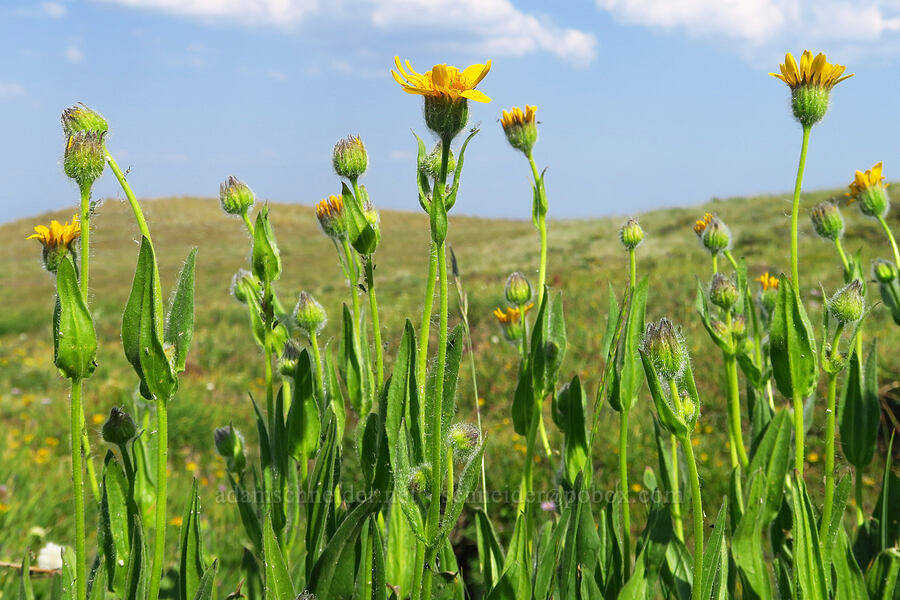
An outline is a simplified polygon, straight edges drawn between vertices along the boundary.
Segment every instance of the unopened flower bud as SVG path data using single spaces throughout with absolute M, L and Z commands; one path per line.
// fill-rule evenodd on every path
M 531 285 L 527 278 L 520 272 L 514 272 L 507 279 L 505 290 L 505 297 L 510 304 L 517 307 L 526 304 L 531 298 L 533 293 Z
M 299 349 L 294 341 L 288 340 L 285 345 L 282 354 L 279 359 L 278 364 L 278 368 L 281 375 L 285 377 L 293 377 L 296 371 L 300 353 Z
M 108 124 L 104 118 L 98 113 L 83 104 L 78 104 L 64 110 L 61 116 L 61 121 L 64 134 L 67 138 L 74 135 L 79 132 L 86 131 L 93 132 L 100 136 L 106 133 L 109 129 Z
M 880 185 L 869 187 L 863 190 L 858 194 L 857 199 L 859 203 L 860 210 L 864 215 L 872 217 L 883 217 L 887 215 L 890 207 L 890 201 L 885 187 Z
M 701 238 L 701 240 L 705 248 L 713 254 L 717 254 L 730 248 L 731 242 L 731 236 L 729 228 L 718 217 L 714 216 L 704 229 Z
M 627 250 L 633 250 L 644 240 L 644 232 L 636 218 L 630 218 L 625 223 L 620 230 L 620 241 Z
M 232 277 L 231 293 L 237 300 L 243 304 L 247 304 L 250 297 L 259 295 L 262 290 L 262 286 L 256 277 L 249 270 L 241 269 Z
M 356 136 L 349 136 L 342 139 L 335 144 L 332 158 L 334 170 L 340 177 L 344 177 L 352 181 L 355 180 L 367 170 L 368 162 L 366 149 L 360 137 Z
M 898 277 L 898 271 L 897 267 L 893 262 L 883 259 L 878 259 L 873 262 L 872 270 L 875 279 L 881 283 L 889 283 Z
M 481 434 L 479 428 L 468 423 L 457 423 L 452 425 L 449 431 L 448 436 L 456 460 L 461 461 L 467 460 L 477 448 L 481 439 Z
M 828 308 L 832 316 L 841 323 L 850 323 L 859 320 L 862 315 L 864 307 L 863 288 L 861 280 L 855 279 L 835 293 L 830 300 L 828 304 Z
M 430 463 L 423 463 L 413 468 L 410 473 L 407 482 L 407 488 L 412 496 L 423 495 L 427 495 L 430 493 L 432 469 Z
M 442 152 L 442 146 L 439 141 L 428 155 L 426 155 L 419 168 L 430 180 L 435 180 L 439 178 L 441 170 Z M 447 172 L 450 173 L 455 171 L 456 165 L 454 153 L 449 149 Z
M 740 339 L 746 336 L 746 320 L 744 315 L 734 315 L 732 322 L 732 331 L 735 337 Z
M 78 131 L 68 137 L 63 161 L 66 175 L 76 181 L 81 189 L 89 189 L 97 178 L 102 174 L 105 166 L 105 158 L 102 141 L 102 134 L 92 131 Z
M 652 322 L 647 325 L 642 345 L 644 351 L 650 359 L 660 377 L 666 380 L 675 379 L 680 376 L 685 367 L 687 359 L 687 350 L 683 338 L 672 322 L 667 318 L 663 318 L 656 322 Z
M 710 286 L 710 299 L 713 304 L 727 311 L 736 303 L 739 298 L 739 292 L 732 278 L 726 276 L 720 273 L 716 273 L 713 277 Z
M 137 427 L 131 416 L 127 412 L 115 406 L 111 410 L 108 418 L 101 428 L 101 435 L 104 441 L 111 444 L 122 445 L 133 439 L 137 433 Z
M 223 209 L 226 213 L 234 215 L 241 215 L 247 212 L 251 208 L 255 201 L 255 196 L 250 187 L 234 176 L 229 176 L 220 186 L 220 202 Z
M 321 331 L 325 324 L 327 319 L 326 313 L 322 305 L 312 297 L 309 293 L 302 291 L 300 295 L 294 311 L 294 317 L 297 324 L 308 335 L 316 335 Z
M 214 433 L 215 446 L 218 454 L 225 458 L 228 471 L 239 474 L 243 471 L 246 466 L 246 459 L 244 451 L 244 441 L 242 436 L 231 424 L 230 426 L 217 428 Z
M 538 137 L 537 124 L 535 117 L 536 106 L 526 105 L 524 111 L 517 107 L 502 111 L 501 124 L 508 141 L 512 147 L 523 152 L 526 156 L 530 155 Z
M 815 206 L 810 212 L 810 216 L 816 232 L 820 237 L 831 240 L 837 240 L 843 235 L 844 229 L 844 222 L 840 210 L 833 202 L 827 201 L 823 201 Z
M 347 226 L 344 217 L 344 213 L 343 200 L 341 196 L 332 195 L 327 198 L 319 202 L 316 206 L 316 215 L 323 233 L 332 239 L 338 241 L 345 239 L 347 236 Z

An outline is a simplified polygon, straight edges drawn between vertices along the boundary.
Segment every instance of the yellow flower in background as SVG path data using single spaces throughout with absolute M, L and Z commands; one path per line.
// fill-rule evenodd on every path
M 771 289 L 777 290 L 779 286 L 779 279 L 770 275 L 767 271 L 755 280 L 762 285 L 762 291 L 765 292 Z
M 169 525 L 180 527 L 181 526 L 183 521 L 181 516 L 176 516 L 172 518 L 171 518 L 169 522 Z
M 396 70 L 392 70 L 392 75 L 397 82 L 407 93 L 433 97 L 444 97 L 454 100 L 462 98 L 484 103 L 490 102 L 490 98 L 480 91 L 475 89 L 491 69 L 491 60 L 484 64 L 473 64 L 461 71 L 455 67 L 444 64 L 435 65 L 430 71 L 420 74 L 415 71 L 407 59 L 405 69 L 398 56 L 395 59 Z
M 501 124 L 508 141 L 512 147 L 521 151 L 528 157 L 537 140 L 538 135 L 535 115 L 537 107 L 526 105 L 524 111 L 516 106 L 507 111 L 502 110 Z
M 525 105 L 525 111 L 515 106 L 508 111 L 502 110 L 501 124 L 505 130 L 515 126 L 520 126 L 528 124 L 533 124 L 535 121 L 536 106 Z
M 841 65 L 828 63 L 824 54 L 820 53 L 813 58 L 812 51 L 806 50 L 802 53 L 799 66 L 791 53 L 786 54 L 784 63 L 780 65 L 781 73 L 768 73 L 781 80 L 793 89 L 808 85 L 830 90 L 839 83 L 853 76 L 854 74 L 842 76 L 847 67 Z
M 856 170 L 854 180 L 849 186 L 849 192 L 845 192 L 849 199 L 847 203 L 851 203 L 858 199 L 861 194 L 868 188 L 877 186 L 888 187 L 882 183 L 885 178 L 882 173 L 883 167 L 883 162 L 878 162 L 872 168 L 865 171 Z
M 56 220 L 52 220 L 49 227 L 42 225 L 34 226 L 35 233 L 25 239 L 36 239 L 42 243 L 45 247 L 54 248 L 67 247 L 80 235 L 81 229 L 77 214 L 73 216 L 71 226 L 68 222 L 61 224 Z
M 500 308 L 495 308 L 493 314 L 497 319 L 499 323 L 504 325 L 511 324 L 515 324 L 520 320 L 521 312 L 518 308 L 508 307 L 504 310 Z M 524 312 L 526 313 L 534 307 L 533 302 L 524 307 Z
M 93 424 L 95 425 L 99 425 L 103 424 L 107 417 L 103 414 L 97 413 L 93 415 L 92 415 L 91 419 Z
M 713 218 L 713 214 L 706 212 L 702 218 L 696 221 L 693 227 L 694 232 L 699 236 L 701 236 Z

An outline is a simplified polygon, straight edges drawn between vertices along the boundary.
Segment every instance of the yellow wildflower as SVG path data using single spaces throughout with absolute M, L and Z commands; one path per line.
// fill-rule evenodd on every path
M 816 463 L 819 461 L 819 457 L 818 453 L 814 452 L 810 452 L 807 456 L 807 459 L 809 463 Z
M 7 512 L 9 511 L 11 507 L 10 506 L 6 504 L 0 503 L 0 513 Z
M 484 64 L 474 64 L 461 71 L 455 67 L 444 64 L 435 65 L 430 71 L 420 74 L 415 71 L 407 59 L 405 69 L 399 58 L 395 57 L 396 71 L 392 69 L 392 75 L 397 82 L 407 93 L 433 97 L 446 97 L 453 101 L 462 98 L 484 103 L 490 102 L 490 98 L 475 88 L 489 72 L 491 65 L 491 60 Z
M 341 217 L 343 210 L 343 201 L 341 196 L 331 195 L 329 197 L 319 202 L 316 206 L 316 213 L 318 218 L 321 219 L 327 217 Z
M 883 162 L 878 162 L 870 169 L 863 172 L 856 169 L 854 180 L 849 186 L 849 191 L 844 194 L 848 197 L 848 203 L 851 203 L 858 199 L 861 193 L 867 189 L 873 187 L 887 187 L 883 182 L 885 178 L 882 173 L 883 166 Z
M 55 437 L 49 436 L 44 439 L 44 443 L 48 446 L 58 446 L 59 444 L 59 439 Z
M 91 419 L 93 424 L 96 425 L 100 425 L 105 421 L 106 417 L 104 414 L 97 413 L 92 415 Z
M 500 308 L 495 308 L 493 314 L 497 319 L 500 324 L 514 324 L 518 322 L 521 315 L 520 309 L 512 307 L 508 307 L 504 310 Z M 526 313 L 534 307 L 534 303 L 530 303 L 524 307 L 524 312 Z
M 187 471 L 194 471 L 198 469 L 198 466 L 196 462 L 190 461 L 186 463 L 185 467 Z
M 638 493 L 642 490 L 642 486 L 638 483 L 632 483 L 631 485 L 631 489 L 634 493 Z
M 525 111 L 515 106 L 508 111 L 502 110 L 501 126 L 506 130 L 513 126 L 520 126 L 528 124 L 533 124 L 535 121 L 536 106 L 525 105 Z
M 712 213 L 706 212 L 701 219 L 696 221 L 693 227 L 693 229 L 697 236 L 701 236 L 713 218 Z
M 178 516 L 174 516 L 176 517 L 171 518 L 169 522 L 169 525 L 180 527 L 182 524 L 182 517 Z
M 755 279 L 762 285 L 762 291 L 765 292 L 771 289 L 777 290 L 779 286 L 779 279 L 771 275 L 767 272 Z
M 786 54 L 784 63 L 780 65 L 781 73 L 768 73 L 781 80 L 793 89 L 806 85 L 818 87 L 829 90 L 839 83 L 853 76 L 853 74 L 842 76 L 846 68 L 842 65 L 828 63 L 824 54 L 819 52 L 814 59 L 811 51 L 806 50 L 802 53 L 799 66 L 791 53 Z
M 52 220 L 49 227 L 42 225 L 34 226 L 35 233 L 25 239 L 36 239 L 42 243 L 45 247 L 54 248 L 67 247 L 80 235 L 81 229 L 77 214 L 73 216 L 71 226 L 68 222 L 61 224 L 56 220 Z

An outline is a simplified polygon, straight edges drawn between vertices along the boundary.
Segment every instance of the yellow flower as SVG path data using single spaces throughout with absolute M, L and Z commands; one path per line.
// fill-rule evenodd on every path
M 854 180 L 848 187 L 850 191 L 845 193 L 848 198 L 848 203 L 851 203 L 858 199 L 861 193 L 867 189 L 873 187 L 888 187 L 883 182 L 885 178 L 882 174 L 883 162 L 878 162 L 870 169 L 863 172 L 856 169 Z
M 190 461 L 186 463 L 185 468 L 188 471 L 194 471 L 198 469 L 198 466 L 196 462 Z
M 328 218 L 341 217 L 343 210 L 343 201 L 341 196 L 331 195 L 329 197 L 319 202 L 316 206 L 316 214 L 319 219 Z
M 58 446 L 59 444 L 59 439 L 55 437 L 49 436 L 44 439 L 44 443 L 48 446 Z
M 497 319 L 500 324 L 514 324 L 518 322 L 521 315 L 521 312 L 518 308 L 508 307 L 504 310 L 499 308 L 494 309 L 493 314 Z M 524 307 L 524 312 L 526 313 L 534 307 L 533 302 Z
M 755 279 L 762 285 L 762 291 L 768 291 L 769 289 L 773 289 L 777 290 L 779 286 L 779 279 L 771 275 L 767 272 Z
M 49 227 L 42 225 L 34 226 L 35 233 L 25 239 L 36 239 L 42 243 L 45 247 L 54 248 L 66 247 L 70 245 L 74 239 L 80 235 L 81 230 L 77 213 L 73 218 L 71 226 L 68 222 L 61 224 L 56 220 L 52 220 Z
M 484 103 L 490 102 L 490 98 L 475 88 L 489 72 L 491 65 L 490 59 L 486 64 L 474 64 L 461 71 L 455 67 L 444 64 L 435 65 L 430 71 L 420 74 L 415 71 L 407 59 L 405 70 L 398 57 L 395 57 L 396 71 L 392 69 L 392 75 L 397 82 L 407 93 L 435 97 L 445 97 L 455 101 L 459 98 L 463 98 Z
M 513 126 L 522 126 L 528 124 L 533 124 L 535 121 L 536 106 L 526 105 L 524 111 L 517 107 L 512 107 L 509 111 L 503 110 L 501 120 L 502 127 L 506 130 Z
M 706 212 L 701 219 L 696 221 L 693 227 L 694 232 L 699 236 L 701 236 L 713 218 L 713 214 Z
M 174 516 L 176 517 L 171 518 L 169 522 L 169 525 L 180 527 L 182 524 L 182 517 L 178 516 Z
M 815 452 L 812 452 L 808 453 L 807 458 L 808 462 L 813 463 L 817 463 L 819 460 L 819 455 Z
M 0 513 L 1 513 L 9 511 L 11 507 L 10 506 L 6 504 L 0 503 Z
M 642 486 L 638 483 L 633 483 L 632 482 L 631 487 L 632 492 L 637 493 L 641 491 L 642 490 Z
M 95 425 L 99 425 L 105 422 L 106 416 L 103 414 L 97 413 L 92 415 L 91 419 L 93 424 Z
M 781 80 L 793 89 L 806 85 L 822 88 L 826 90 L 830 90 L 839 83 L 853 76 L 853 74 L 842 76 L 846 68 L 842 65 L 828 63 L 824 54 L 819 52 L 814 59 L 812 54 L 808 49 L 802 53 L 799 66 L 791 53 L 786 54 L 784 63 L 780 65 L 781 73 L 769 73 L 773 76 Z

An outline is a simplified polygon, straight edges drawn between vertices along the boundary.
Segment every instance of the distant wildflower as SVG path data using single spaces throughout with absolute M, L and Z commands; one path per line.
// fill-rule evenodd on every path
M 508 141 L 512 147 L 519 150 L 529 156 L 538 136 L 537 123 L 535 117 L 537 106 L 526 105 L 524 111 L 516 106 L 507 111 L 502 110 L 501 124 Z
M 763 293 L 770 290 L 777 290 L 779 286 L 779 279 L 771 275 L 767 272 L 754 280 L 761 284 Z
M 316 204 L 316 215 L 321 228 L 326 235 L 334 240 L 343 240 L 347 235 L 347 227 L 344 219 L 343 204 L 343 200 L 341 196 L 332 195 Z
M 849 186 L 849 191 L 845 193 L 848 198 L 848 203 L 859 202 L 860 211 L 865 215 L 878 218 L 886 214 L 890 205 L 888 196 L 886 191 L 887 185 L 883 183 L 885 178 L 882 173 L 883 163 L 879 162 L 864 172 L 857 170 L 853 181 Z

